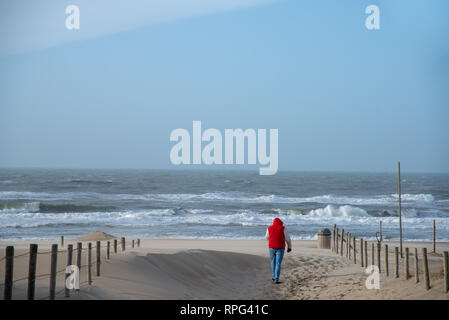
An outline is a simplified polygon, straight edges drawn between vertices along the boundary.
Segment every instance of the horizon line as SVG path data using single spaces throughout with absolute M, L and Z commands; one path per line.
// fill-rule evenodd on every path
M 246 168 L 221 168 L 201 167 L 197 166 L 192 168 L 160 168 L 138 167 L 58 167 L 36 166 L 0 166 L 0 170 L 6 169 L 7 170 L 21 170 L 19 169 L 28 170 L 111 170 L 148 171 L 193 171 L 197 172 L 202 171 L 211 171 L 224 172 L 228 171 L 233 172 L 239 172 L 243 171 L 252 172 L 250 171 L 258 172 L 258 169 Z M 287 173 L 291 172 L 304 173 L 354 173 L 377 174 L 388 174 L 397 173 L 396 170 L 389 171 L 379 170 L 380 171 L 374 170 L 369 171 L 367 170 L 346 170 L 336 169 L 332 170 L 312 169 L 278 169 L 277 173 Z M 434 174 L 449 175 L 449 171 L 447 172 L 427 171 L 429 172 L 421 171 L 405 171 L 401 167 L 401 174 Z

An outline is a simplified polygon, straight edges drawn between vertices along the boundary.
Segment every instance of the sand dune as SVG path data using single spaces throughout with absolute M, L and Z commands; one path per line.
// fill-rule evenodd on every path
M 88 286 L 86 279 L 86 267 L 81 268 L 81 290 L 77 292 L 72 291 L 70 299 L 449 299 L 449 294 L 443 294 L 443 279 L 439 273 L 441 266 L 441 257 L 437 255 L 429 255 L 432 289 L 428 291 L 424 289 L 422 281 L 416 285 L 414 279 L 404 280 L 402 276 L 398 279 L 381 275 L 381 290 L 368 290 L 365 286 L 366 275 L 359 265 L 326 249 L 316 249 L 315 241 L 293 241 L 293 252 L 285 255 L 281 277 L 282 285 L 271 284 L 271 275 L 266 242 L 257 240 L 160 240 L 145 239 L 140 248 L 129 248 L 123 253 L 112 254 L 110 261 L 102 255 L 101 277 L 93 277 L 93 285 Z M 38 274 L 49 273 L 49 255 L 45 253 L 50 246 L 50 242 L 40 242 L 40 250 L 44 254 L 38 255 Z M 28 259 L 26 255 L 15 260 L 15 280 L 26 276 Z M 42 277 L 37 280 L 36 299 L 46 299 L 48 295 L 48 285 L 49 277 Z M 26 279 L 14 283 L 14 299 L 23 299 L 26 294 Z M 66 299 L 63 294 L 64 274 L 60 272 L 57 281 L 57 299 Z M 65 252 L 59 254 L 58 270 L 63 270 L 66 262 Z M 16 255 L 26 253 L 26 245 L 18 243 Z M 0 257 L 4 255 L 4 244 L 0 242 Z M 0 266 L 0 280 L 4 277 L 4 267 Z M 440 249 L 448 250 L 449 244 L 443 244 Z M 431 244 L 414 244 L 409 247 L 427 245 Z M 83 266 L 86 261 L 83 253 Z M 413 264 L 410 269 L 413 275 Z M 401 264 L 401 275 L 404 268 Z

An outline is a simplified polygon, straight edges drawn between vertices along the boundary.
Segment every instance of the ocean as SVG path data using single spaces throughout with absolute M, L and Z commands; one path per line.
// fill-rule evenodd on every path
M 167 170 L 124 170 L 0 169 L 0 240 L 57 239 L 60 235 L 75 237 L 94 231 L 102 231 L 117 236 L 148 238 L 263 239 L 267 227 L 276 216 L 282 219 L 293 239 L 316 239 L 317 229 L 330 228 L 336 224 L 355 235 L 370 240 L 376 239 L 379 221 L 383 223 L 383 236 L 385 240 L 399 240 L 397 177 L 395 173 L 345 173 L 279 172 L 273 176 L 260 176 L 257 171 Z M 412 174 L 402 173 L 403 240 L 432 241 L 432 220 L 436 220 L 436 237 L 438 241 L 449 241 L 449 174 Z

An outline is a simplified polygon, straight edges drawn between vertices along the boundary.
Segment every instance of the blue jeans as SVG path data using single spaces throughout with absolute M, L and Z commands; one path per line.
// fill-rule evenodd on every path
M 269 252 L 271 261 L 272 277 L 276 282 L 279 281 L 282 260 L 284 255 L 284 249 L 277 249 L 269 248 Z

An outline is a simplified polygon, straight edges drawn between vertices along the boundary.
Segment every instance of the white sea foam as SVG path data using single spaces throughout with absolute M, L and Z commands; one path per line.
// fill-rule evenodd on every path
M 401 200 L 406 201 L 426 202 L 433 202 L 434 200 L 434 196 L 431 194 L 401 194 Z M 391 196 L 395 199 L 397 199 L 399 198 L 398 194 L 392 194 Z
M 110 194 L 90 192 L 68 192 L 62 193 L 28 192 L 3 191 L 0 194 L 0 199 L 7 200 L 27 199 L 32 200 L 65 200 L 88 199 L 115 200 L 131 200 L 154 201 L 189 201 L 193 202 L 204 201 L 226 201 L 250 203 L 285 203 L 289 204 L 302 203 L 312 203 L 335 204 L 371 205 L 394 204 L 397 202 L 398 194 L 386 195 L 377 195 L 369 197 L 352 197 L 329 195 L 323 195 L 308 197 L 290 197 L 274 195 L 255 195 L 239 192 L 211 192 L 200 194 L 190 194 L 186 193 L 172 194 Z M 434 202 L 434 197 L 430 194 L 405 194 L 400 197 L 406 203 L 429 203 Z

